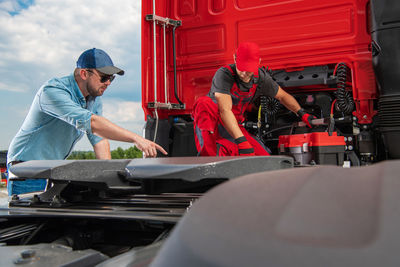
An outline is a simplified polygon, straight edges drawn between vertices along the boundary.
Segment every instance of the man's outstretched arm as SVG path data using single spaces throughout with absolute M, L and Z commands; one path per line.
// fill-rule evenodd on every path
M 297 114 L 297 113 L 301 108 L 301 107 L 293 96 L 289 94 L 280 87 L 279 86 L 278 91 L 275 97 L 278 100 L 288 109 L 293 112 Z
M 116 125 L 105 118 L 94 114 L 91 117 L 91 129 L 93 134 L 100 136 L 104 138 L 118 141 L 134 143 L 144 154 L 147 157 L 156 157 L 158 150 L 167 156 L 167 152 L 159 145 L 136 134 Z

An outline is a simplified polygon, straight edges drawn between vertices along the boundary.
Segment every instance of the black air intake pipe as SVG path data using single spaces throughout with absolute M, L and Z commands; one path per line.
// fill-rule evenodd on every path
M 386 149 L 390 158 L 396 159 L 400 159 L 400 77 L 399 73 L 400 67 L 400 48 L 399 44 L 400 36 L 400 1 L 396 0 L 371 0 L 371 12 L 372 26 L 371 30 L 372 44 L 373 65 L 378 85 L 380 95 L 378 105 L 378 109 L 379 127 L 384 140 Z

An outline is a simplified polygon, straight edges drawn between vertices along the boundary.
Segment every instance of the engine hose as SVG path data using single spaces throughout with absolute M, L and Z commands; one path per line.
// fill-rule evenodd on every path
M 338 63 L 335 69 L 337 78 L 337 90 L 336 94 L 337 100 L 337 105 L 340 111 L 341 111 L 346 114 L 351 114 L 354 108 L 354 101 L 352 95 L 347 91 L 346 90 L 346 82 L 348 74 L 348 70 L 349 70 L 345 63 Z
M 260 106 L 263 112 L 269 116 L 271 116 L 277 113 L 279 109 L 279 101 L 274 98 L 267 96 L 261 96 L 260 99 Z

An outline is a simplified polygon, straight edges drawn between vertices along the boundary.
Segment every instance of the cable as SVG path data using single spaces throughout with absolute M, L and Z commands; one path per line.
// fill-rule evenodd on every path
M 334 106 L 337 101 L 337 99 L 336 99 L 332 102 L 330 115 L 333 119 L 333 116 Z
M 346 114 L 350 114 L 353 111 L 354 107 L 354 102 L 352 97 L 349 92 L 346 91 L 346 82 L 348 74 L 348 68 L 345 63 L 341 62 L 342 63 L 338 63 L 335 69 L 334 73 L 337 73 L 336 78 L 337 76 L 337 89 L 336 93 L 337 101 L 338 106 L 341 111 Z

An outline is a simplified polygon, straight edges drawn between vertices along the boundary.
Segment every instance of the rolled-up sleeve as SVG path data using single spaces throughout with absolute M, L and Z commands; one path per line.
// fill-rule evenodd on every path
M 45 113 L 49 115 L 64 121 L 74 127 L 78 130 L 88 133 L 92 134 L 91 129 L 91 120 L 92 112 L 88 110 L 83 108 L 77 103 L 73 100 L 73 96 L 67 91 L 57 87 L 48 86 L 44 87 L 39 97 L 40 109 Z
M 102 103 L 100 98 L 96 98 L 93 109 L 93 113 L 97 115 L 102 116 Z M 92 145 L 93 146 L 102 140 L 103 138 L 96 135 L 91 132 L 87 132 L 87 136 L 89 140 Z

